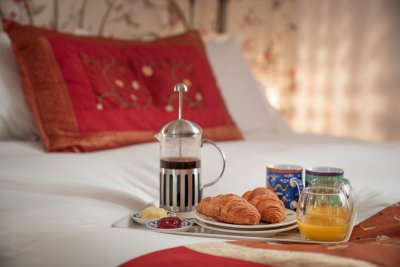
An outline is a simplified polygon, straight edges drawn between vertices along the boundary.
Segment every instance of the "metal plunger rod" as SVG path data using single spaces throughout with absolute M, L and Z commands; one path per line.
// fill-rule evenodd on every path
M 183 93 L 188 91 L 188 89 L 187 85 L 183 83 L 180 83 L 176 85 L 175 84 L 174 91 L 179 93 L 179 110 L 178 117 L 179 119 L 183 119 L 182 107 Z

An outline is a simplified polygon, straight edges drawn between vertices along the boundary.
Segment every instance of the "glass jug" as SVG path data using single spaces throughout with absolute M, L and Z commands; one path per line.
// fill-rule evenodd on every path
M 173 90 L 179 93 L 179 112 L 178 119 L 166 124 L 155 137 L 160 143 L 160 207 L 169 210 L 179 212 L 192 211 L 195 205 L 201 201 L 204 188 L 212 185 L 219 181 L 223 174 L 225 169 L 225 156 L 222 150 L 212 141 L 208 139 L 202 139 L 202 130 L 200 126 L 193 122 L 183 119 L 182 112 L 182 105 L 183 93 L 188 91 L 186 84 L 177 84 Z M 201 180 L 201 149 L 204 143 L 209 143 L 216 147 L 220 154 L 223 160 L 222 170 L 218 177 L 212 182 L 202 185 Z

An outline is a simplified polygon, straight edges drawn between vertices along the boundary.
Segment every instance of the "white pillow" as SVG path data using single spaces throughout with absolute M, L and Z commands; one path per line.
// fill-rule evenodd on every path
M 234 37 L 220 36 L 219 37 L 206 41 L 206 48 L 209 59 L 226 103 L 230 113 L 244 135 L 246 139 L 263 139 L 266 137 L 279 135 L 290 132 L 288 125 L 280 113 L 273 108 L 269 103 L 266 96 L 263 92 L 263 86 L 255 78 L 242 53 L 241 48 L 242 39 L 239 35 Z
M 32 115 L 29 109 L 23 93 L 22 82 L 16 60 L 12 50 L 10 41 L 5 32 L 0 32 L 0 140 L 13 139 L 20 139 L 24 140 L 33 139 L 38 137 L 38 132 L 35 126 Z

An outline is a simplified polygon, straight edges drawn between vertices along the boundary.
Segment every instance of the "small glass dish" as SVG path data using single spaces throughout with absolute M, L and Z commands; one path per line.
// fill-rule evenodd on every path
M 144 219 L 140 218 L 140 214 L 141 212 L 140 211 L 132 213 L 131 218 L 136 222 L 143 225 L 147 225 L 145 224 L 150 221 L 154 220 L 156 219 Z M 174 212 L 168 211 L 167 212 L 167 217 L 176 217 L 176 214 Z
M 167 228 L 169 229 L 163 228 L 158 228 L 159 220 L 150 220 L 150 221 L 146 223 L 146 227 L 149 229 L 159 232 L 169 233 L 174 232 L 185 232 L 189 230 L 194 224 L 194 221 L 189 219 L 182 219 L 181 222 L 181 227 L 175 228 Z

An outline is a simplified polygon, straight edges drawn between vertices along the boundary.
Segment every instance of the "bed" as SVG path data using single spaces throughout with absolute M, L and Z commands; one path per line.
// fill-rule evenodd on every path
M 21 91 L 9 91 L 10 86 L 22 87 L 18 77 L 17 66 L 7 38 L 3 33 L 1 55 L 2 59 L 7 60 L 7 67 L 2 63 L 0 86 L 5 104 L 1 116 L 3 138 L 0 143 L 0 266 L 117 266 L 139 258 L 132 266 L 154 266 L 158 264 L 183 265 L 185 259 L 173 258 L 184 255 L 185 251 L 167 249 L 187 247 L 204 244 L 221 244 L 224 240 L 212 238 L 162 234 L 142 229 L 127 229 L 111 227 L 115 222 L 137 210 L 159 203 L 159 145 L 156 141 L 121 146 L 84 153 L 58 152 L 47 152 L 38 138 L 38 132 Z M 334 166 L 343 168 L 355 191 L 357 216 L 356 225 L 388 207 L 395 209 L 394 219 L 398 214 L 400 175 L 398 169 L 400 165 L 400 143 L 371 143 L 347 138 L 293 133 L 281 115 L 265 101 L 258 82 L 254 78 L 240 53 L 241 38 L 222 37 L 207 41 L 205 45 L 209 60 L 229 112 L 243 134 L 243 140 L 222 140 L 217 143 L 226 154 L 227 161 L 226 170 L 220 182 L 204 191 L 205 196 L 229 193 L 242 194 L 249 189 L 266 185 L 265 166 L 274 163 L 290 163 L 304 166 Z M 333 258 L 321 259 L 316 252 L 296 252 L 289 258 L 290 250 L 299 250 L 295 247 L 284 247 L 286 254 L 269 255 L 263 262 L 277 266 L 311 264 L 365 266 L 383 265 L 394 266 L 400 262 L 398 251 L 399 226 L 397 222 L 392 231 L 392 240 L 370 238 L 387 246 L 392 259 L 366 259 L 357 261 L 348 254 Z M 207 182 L 219 172 L 221 162 L 218 155 L 211 148 L 205 147 L 202 155 L 203 182 Z M 218 265 L 219 261 L 196 259 L 191 266 L 199 266 L 205 263 Z M 257 262 L 248 258 L 242 261 L 232 263 L 241 266 Z M 159 262 L 150 262 L 151 254 L 170 250 L 170 254 L 154 254 L 153 259 L 158 257 Z M 274 251 L 274 247 L 267 247 L 265 251 Z M 295 253 L 304 253 L 304 258 Z

